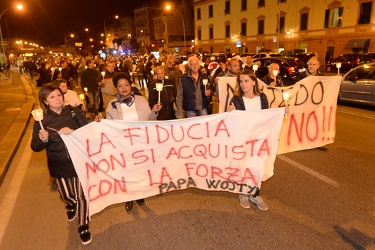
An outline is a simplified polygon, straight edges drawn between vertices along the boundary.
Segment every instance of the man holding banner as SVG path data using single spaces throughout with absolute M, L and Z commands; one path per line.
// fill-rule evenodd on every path
M 319 70 L 320 64 L 321 66 L 320 60 L 315 55 L 308 60 L 307 66 L 308 64 L 308 69 L 305 71 L 299 73 L 296 80 L 299 81 L 308 76 L 323 76 L 324 74 L 320 71 Z M 318 149 L 323 151 L 327 151 L 329 149 L 325 146 L 320 146 L 322 147 L 318 147 Z

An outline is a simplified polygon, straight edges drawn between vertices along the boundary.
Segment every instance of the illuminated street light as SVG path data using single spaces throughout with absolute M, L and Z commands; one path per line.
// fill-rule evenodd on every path
M 174 9 L 172 10 L 179 14 L 182 20 L 183 25 L 184 41 L 184 45 L 185 55 L 187 54 L 186 51 L 186 39 L 185 26 L 185 22 L 184 18 L 180 12 Z M 171 8 L 170 4 L 169 6 L 168 4 L 166 7 L 167 10 L 170 10 Z
M 1 25 L 1 19 L 2 17 L 5 12 L 11 9 L 16 8 L 20 10 L 24 7 L 20 4 L 16 5 L 18 6 L 14 6 L 4 10 L 0 15 L 0 32 L 1 44 L 3 53 L 5 54 L 5 48 L 3 40 Z

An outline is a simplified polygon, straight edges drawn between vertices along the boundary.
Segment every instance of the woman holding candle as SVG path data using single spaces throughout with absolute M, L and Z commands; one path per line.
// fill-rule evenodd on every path
M 158 103 L 153 106 L 151 111 L 148 102 L 144 97 L 139 95 L 135 95 L 132 90 L 132 83 L 130 75 L 122 72 L 116 74 L 113 78 L 113 83 L 117 90 L 118 94 L 116 98 L 110 101 L 106 110 L 106 118 L 110 119 L 132 121 L 139 121 L 156 120 L 158 112 L 162 109 L 162 105 Z M 125 205 L 126 211 L 131 211 L 133 207 L 133 201 L 128 201 Z M 140 199 L 135 202 L 139 205 L 145 205 L 144 199 Z M 103 118 L 99 115 L 95 117 L 95 121 L 99 122 Z
M 257 79 L 256 75 L 252 71 L 248 71 L 244 70 L 246 71 L 241 72 L 237 78 L 237 88 L 228 108 L 227 111 L 238 110 L 255 110 L 268 109 L 269 105 L 268 100 L 266 96 L 260 89 Z M 262 210 L 268 210 L 268 206 L 266 204 L 259 195 L 260 195 L 260 183 L 255 193 L 249 197 L 245 194 L 240 194 L 239 198 L 240 204 L 243 208 L 250 208 L 250 204 L 249 199 L 255 204 Z
M 47 154 L 47 160 L 49 172 L 51 177 L 55 178 L 59 193 L 61 197 L 66 203 L 67 215 L 68 221 L 73 221 L 76 215 L 76 210 L 78 210 L 79 223 L 78 232 L 80 236 L 82 244 L 86 245 L 91 242 L 91 236 L 88 224 L 89 220 L 88 215 L 88 208 L 84 193 L 71 159 L 64 143 L 60 136 L 61 133 L 65 134 L 69 134 L 75 130 L 87 124 L 86 117 L 82 110 L 69 106 L 64 107 L 64 96 L 60 88 L 51 82 L 42 86 L 38 94 L 41 108 L 42 108 L 44 117 L 42 121 L 42 126 L 37 120 L 34 124 L 31 145 L 32 151 L 39 152 L 45 149 Z

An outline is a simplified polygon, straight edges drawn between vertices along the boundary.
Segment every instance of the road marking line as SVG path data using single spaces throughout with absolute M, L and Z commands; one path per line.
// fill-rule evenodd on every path
M 277 157 L 282 160 L 286 162 L 311 175 L 325 182 L 330 185 L 334 186 L 335 187 L 339 187 L 339 183 L 317 172 L 295 161 L 287 157 L 280 155 L 277 156 Z
M 4 236 L 16 202 L 19 193 L 29 164 L 32 153 L 31 148 L 27 145 L 26 145 L 23 152 L 21 157 L 5 195 L 4 199 L 0 207 L 0 246 Z M 31 134 L 30 132 L 27 141 L 31 141 Z
M 362 117 L 371 119 L 375 119 L 375 117 L 371 116 L 358 113 L 347 111 L 346 110 L 338 109 L 339 112 L 348 114 Z

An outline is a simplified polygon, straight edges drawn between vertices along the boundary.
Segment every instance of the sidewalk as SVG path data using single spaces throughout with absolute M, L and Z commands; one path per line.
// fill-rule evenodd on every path
M 13 157 L 18 148 L 20 141 L 23 136 L 31 116 L 31 112 L 34 107 L 35 101 L 32 90 L 25 76 L 20 76 L 17 68 L 11 68 L 10 78 L 6 78 L 2 73 L 0 80 L 0 113 L 1 117 L 0 128 L 0 185 L 1 185 L 9 167 Z

